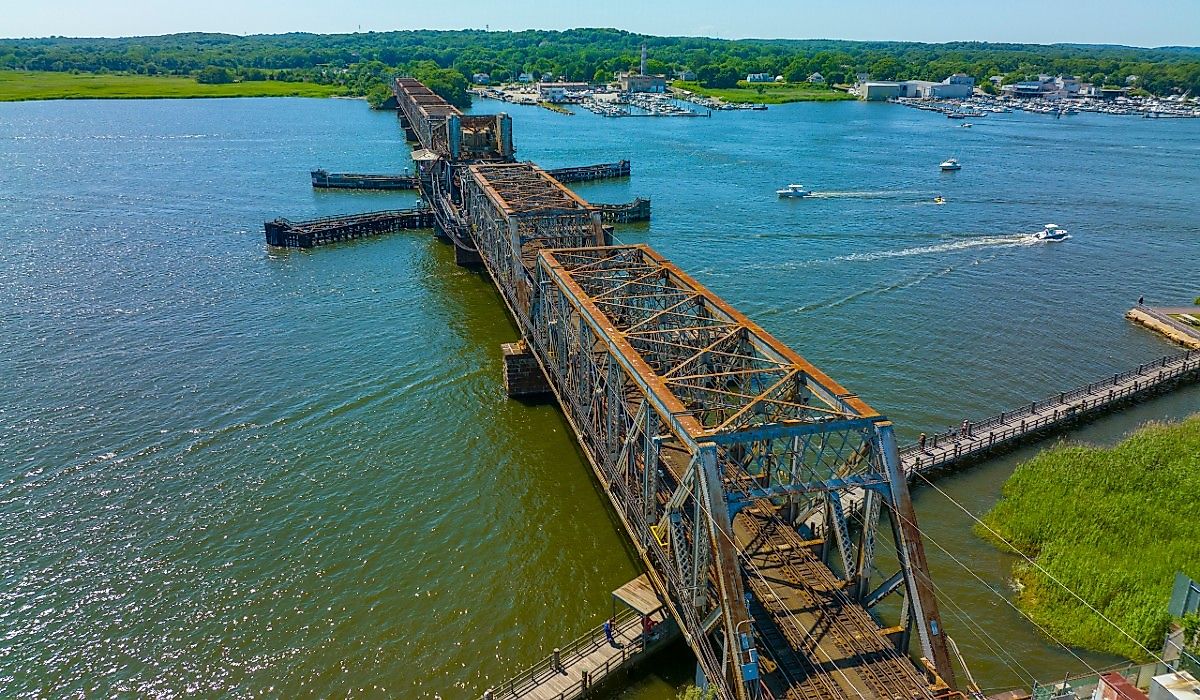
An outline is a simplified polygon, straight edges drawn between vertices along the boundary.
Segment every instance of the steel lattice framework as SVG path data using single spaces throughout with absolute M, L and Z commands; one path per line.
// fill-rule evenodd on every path
M 733 520 L 742 509 L 756 503 L 786 504 L 794 524 L 822 515 L 837 567 L 859 603 L 872 605 L 902 586 L 925 656 L 948 676 L 949 663 L 905 481 L 899 467 L 891 425 L 883 417 L 645 245 L 540 251 L 536 269 L 531 341 L 591 461 L 659 584 L 671 594 L 671 603 L 709 679 L 719 679 L 729 696 L 752 692 L 755 670 L 751 624 L 742 577 L 749 575 L 735 543 Z M 900 571 L 872 590 L 870 584 L 880 506 L 893 513 Z M 853 538 L 846 506 L 852 499 L 863 503 L 864 523 Z M 719 620 L 717 636 L 708 634 Z
M 757 652 L 764 625 L 780 623 L 788 634 L 782 652 L 807 656 L 806 678 L 787 679 L 788 697 L 851 697 L 862 690 L 837 685 L 817 656 L 830 654 L 819 637 L 840 635 L 844 662 L 865 669 L 860 687 L 880 696 L 914 699 L 933 697 L 929 686 L 902 654 L 913 631 L 930 666 L 953 687 L 952 672 L 920 537 L 889 421 L 647 246 L 607 246 L 599 211 L 534 164 L 513 162 L 508 117 L 464 116 L 415 80 L 400 78 L 393 87 L 401 110 L 424 148 L 419 181 L 441 230 L 460 247 L 478 254 L 546 376 L 591 465 L 711 683 L 727 698 L 757 697 L 761 688 Z M 819 603 L 825 615 L 809 626 L 791 611 L 757 563 L 771 560 L 795 580 L 791 591 Z M 878 528 L 885 511 L 892 528 L 899 570 L 873 586 Z M 898 640 L 885 636 L 867 611 L 896 591 L 904 592 Z M 752 618 L 750 604 L 767 614 L 772 620 Z

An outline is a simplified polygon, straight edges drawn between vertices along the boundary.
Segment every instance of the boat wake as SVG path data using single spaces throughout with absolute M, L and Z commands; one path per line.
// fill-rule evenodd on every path
M 828 199 L 841 198 L 859 198 L 866 199 L 877 198 L 882 199 L 921 195 L 933 196 L 930 192 L 909 190 L 879 190 L 875 191 L 818 191 L 810 192 L 806 198 Z
M 994 236 L 982 236 L 945 242 L 932 245 L 911 247 L 907 248 L 856 253 L 834 257 L 832 261 L 865 262 L 892 258 L 935 254 L 982 248 L 1022 246 L 1040 242 L 1031 238 L 1030 234 L 1021 233 L 1017 234 Z

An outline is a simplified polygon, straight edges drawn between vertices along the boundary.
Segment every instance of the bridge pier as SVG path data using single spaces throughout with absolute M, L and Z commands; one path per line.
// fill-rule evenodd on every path
M 530 398 L 546 396 L 551 393 L 549 384 L 540 366 L 524 340 L 502 344 L 504 384 L 507 395 L 511 398 Z
M 456 264 L 463 267 L 476 268 L 482 266 L 482 261 L 478 252 L 472 250 L 468 250 L 457 245 L 454 245 L 454 258 Z

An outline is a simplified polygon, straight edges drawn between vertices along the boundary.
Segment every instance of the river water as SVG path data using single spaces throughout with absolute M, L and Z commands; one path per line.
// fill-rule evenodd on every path
M 508 401 L 500 384 L 499 345 L 517 337 L 494 290 L 427 233 L 400 234 L 307 252 L 266 250 L 261 221 L 410 206 L 413 194 L 314 193 L 306 180 L 310 167 L 391 172 L 410 165 L 396 118 L 345 100 L 239 99 L 0 104 L 0 387 L 0 695 L 7 697 L 470 697 L 603 619 L 613 590 L 639 571 L 555 408 Z M 874 103 L 795 105 L 695 119 L 607 119 L 484 102 L 475 110 L 512 112 L 519 155 L 550 167 L 632 158 L 632 179 L 577 187 L 594 202 L 653 197 L 654 223 L 619 229 L 621 240 L 651 244 L 898 423 L 904 439 L 1097 379 L 1175 350 L 1121 317 L 1135 299 L 1174 304 L 1200 295 L 1200 121 L 993 114 L 964 130 L 939 115 Z M 1058 649 L 1008 607 L 1010 559 L 973 537 L 967 514 L 928 487 L 914 493 L 947 625 L 983 686 L 998 689 L 1117 660 Z M 1192 387 L 1100 421 L 1068 437 L 1108 444 L 1142 422 L 1200 410 L 1200 388 Z M 1027 449 L 943 480 L 942 489 L 972 512 L 984 512 Z M 685 653 L 663 656 L 622 698 L 664 699 L 691 674 Z M 1019 237 L 1051 220 L 1073 232 L 1065 244 L 1027 245 Z M 802 201 L 779 201 L 772 191 L 793 181 L 822 193 Z M 965 162 L 961 173 L 941 174 L 936 164 L 951 155 Z

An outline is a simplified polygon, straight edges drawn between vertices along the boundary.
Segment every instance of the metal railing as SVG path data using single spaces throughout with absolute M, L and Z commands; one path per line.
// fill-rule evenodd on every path
M 561 675 L 579 661 L 608 643 L 601 625 L 559 648 L 559 668 L 555 667 L 553 653 L 516 676 L 493 688 L 493 699 L 500 700 L 523 697 L 550 679 Z M 615 632 L 623 632 L 633 628 L 639 632 L 614 655 L 610 657 L 601 665 L 589 672 L 589 687 L 602 681 L 615 670 L 621 668 L 628 660 L 644 651 L 643 640 L 639 625 L 641 615 L 627 608 L 616 615 Z M 565 700 L 585 690 L 581 676 L 550 700 Z
M 1200 351 L 1188 351 L 1181 354 L 1161 358 L 1097 382 L 978 421 L 966 423 L 966 427 L 952 428 L 928 437 L 924 451 L 916 443 L 899 450 L 907 471 L 922 471 L 934 469 L 962 458 L 1074 418 L 1087 412 L 1097 410 L 1178 378 L 1200 371 Z

